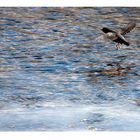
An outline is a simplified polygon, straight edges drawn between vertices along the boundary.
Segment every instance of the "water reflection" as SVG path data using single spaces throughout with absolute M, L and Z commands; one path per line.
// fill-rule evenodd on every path
M 140 28 L 139 21 L 140 8 L 112 8 L 43 8 L 9 8 L 1 8 L 0 9 L 0 83 L 0 107 L 1 111 L 0 120 L 0 130 L 14 131 L 17 130 L 27 131 L 32 130 L 58 131 L 79 130 L 122 130 L 126 131 L 133 130 L 140 130 L 140 121 L 139 117 L 140 113 L 139 107 L 140 77 L 140 67 L 139 62 L 140 58 L 139 35 Z M 112 42 L 106 41 L 100 29 L 104 26 L 117 27 L 119 28 L 131 21 L 134 21 L 138 24 L 135 30 L 127 35 L 128 40 L 132 43 L 129 47 L 123 45 L 120 50 L 116 50 Z

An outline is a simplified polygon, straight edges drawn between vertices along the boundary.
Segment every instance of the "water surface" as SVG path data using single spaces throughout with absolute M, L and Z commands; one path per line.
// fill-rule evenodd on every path
M 140 39 L 140 16 L 140 8 L 100 8 L 40 8 L 1 8 L 0 9 L 0 131 L 88 131 L 140 131 Z M 137 27 L 125 37 L 131 42 L 131 46 L 123 46 L 117 51 L 114 43 L 106 39 L 100 29 L 105 26 L 113 28 L 123 28 L 131 21 L 137 22 Z

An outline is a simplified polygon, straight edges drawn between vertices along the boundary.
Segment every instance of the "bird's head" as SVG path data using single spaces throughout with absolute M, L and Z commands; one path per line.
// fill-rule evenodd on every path
M 103 27 L 101 30 L 105 33 L 111 32 L 111 30 L 109 28 Z

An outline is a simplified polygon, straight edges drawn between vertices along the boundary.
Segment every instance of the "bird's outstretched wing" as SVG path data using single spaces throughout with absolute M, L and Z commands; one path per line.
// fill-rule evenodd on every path
M 133 29 L 135 28 L 136 24 L 137 23 L 132 22 L 128 24 L 127 27 L 123 28 L 120 32 L 121 35 L 124 35 L 129 32 Z

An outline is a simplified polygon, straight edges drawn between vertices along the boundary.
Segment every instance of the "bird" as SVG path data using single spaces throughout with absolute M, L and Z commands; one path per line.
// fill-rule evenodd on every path
M 104 27 L 101 29 L 106 35 L 106 37 L 113 41 L 117 43 L 116 46 L 117 49 L 121 48 L 121 44 L 123 44 L 127 46 L 131 45 L 130 44 L 125 38 L 124 35 L 128 33 L 136 27 L 136 23 L 135 22 L 131 22 L 124 28 L 122 28 L 117 31 L 109 28 L 108 27 Z

